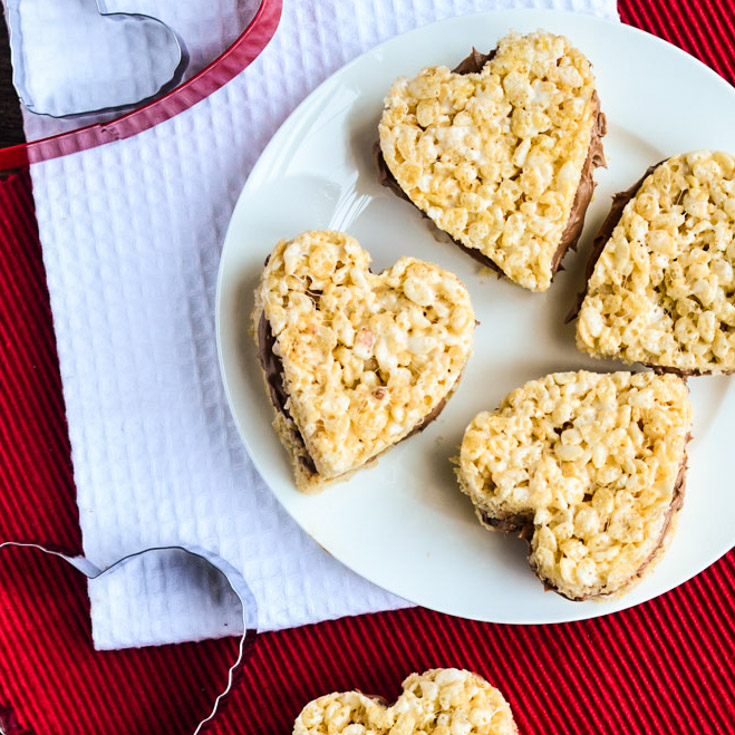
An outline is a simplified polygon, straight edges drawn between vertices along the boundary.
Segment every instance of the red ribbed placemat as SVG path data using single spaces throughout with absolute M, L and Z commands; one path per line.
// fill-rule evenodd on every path
M 685 733 L 694 735 L 735 733 L 735 551 L 690 582 L 652 602 L 607 618 L 545 627 L 516 627 L 474 623 L 418 609 L 358 617 L 260 636 L 240 684 L 210 732 L 285 735 L 300 707 L 313 696 L 335 689 L 356 687 L 394 698 L 408 672 L 438 666 L 462 666 L 483 674 L 508 695 L 524 735 L 557 734 Z M 23 550 L 0 551 L 0 716 L 10 735 L 177 735 L 192 729 L 198 718 L 207 711 L 235 651 L 234 639 L 132 651 L 94 653 L 91 647 L 85 582 L 60 562 Z M 27 172 L 0 184 L 0 540 L 40 541 L 74 553 L 81 550 L 63 405 L 51 318 Z M 670 40 L 705 61 L 732 82 L 735 78 L 735 2 L 702 2 L 622 0 L 621 19 Z

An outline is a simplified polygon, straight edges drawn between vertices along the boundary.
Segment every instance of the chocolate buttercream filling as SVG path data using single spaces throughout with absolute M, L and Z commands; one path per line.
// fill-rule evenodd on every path
M 581 235 L 587 210 L 596 186 L 593 176 L 596 167 L 606 167 L 602 138 L 607 132 L 606 116 L 600 110 L 599 99 L 595 90 L 592 99 L 595 110 L 595 116 L 588 153 L 583 166 L 579 185 L 575 194 L 569 219 L 561 237 L 560 243 L 552 260 L 552 274 L 557 271 L 566 252 L 570 249 L 576 250 L 577 244 Z
M 685 477 L 688 459 L 685 452 L 672 492 L 672 499 L 667 510 L 657 544 L 649 555 L 641 564 L 630 579 L 640 578 L 648 567 L 654 560 L 662 547 L 674 517 L 683 505 L 686 484 Z M 532 516 L 527 516 L 520 514 L 499 518 L 489 516 L 487 512 L 478 510 L 482 521 L 496 530 L 506 533 L 517 534 L 519 538 L 526 540 L 530 546 L 535 529 Z M 596 597 L 601 597 L 615 594 L 618 590 L 600 595 L 589 595 L 576 598 L 566 598 L 574 601 L 582 601 Z M 542 578 L 543 583 L 548 590 L 560 591 L 547 580 Z M 687 438 L 687 443 L 691 438 L 691 434 Z
M 586 212 L 592 197 L 596 183 L 593 178 L 595 168 L 606 165 L 602 142 L 602 138 L 606 133 L 606 119 L 600 108 L 599 99 L 595 91 L 592 98 L 595 109 L 595 122 L 593 126 L 588 154 L 583 165 L 579 185 L 576 191 L 569 217 L 558 246 L 552 259 L 552 274 L 556 273 L 566 252 L 570 249 L 575 249 L 582 231 Z M 381 150 L 379 142 L 375 142 L 373 150 L 380 183 L 388 188 L 401 198 L 416 206 L 399 184 L 388 167 Z M 453 73 L 462 74 L 479 73 L 487 62 L 495 56 L 496 49 L 491 50 L 488 54 L 483 54 L 473 48 L 472 52 L 453 69 Z M 476 248 L 469 247 L 449 236 L 454 244 L 477 261 L 501 274 L 502 270 L 491 258 Z M 417 207 L 425 218 L 429 216 Z
M 275 339 L 270 323 L 262 311 L 258 324 L 258 356 L 260 365 L 264 372 L 272 405 L 289 420 L 293 428 L 293 437 L 297 444 L 305 449 L 303 453 L 299 455 L 299 460 L 307 471 L 313 475 L 318 474 L 317 470 L 312 458 L 307 452 L 303 438 L 287 407 L 288 395 L 284 385 L 282 360 L 273 350 Z
M 487 54 L 483 54 L 473 47 L 472 52 L 456 66 L 452 70 L 453 73 L 464 75 L 472 73 L 479 73 L 488 62 L 493 59 L 497 52 L 497 49 L 490 50 Z
M 683 506 L 686 487 L 686 472 L 688 459 L 686 453 L 682 465 L 681 464 L 673 490 L 672 500 L 668 508 L 658 543 L 647 559 L 641 565 L 636 572 L 635 577 L 641 577 L 648 566 L 653 562 L 664 543 L 667 533 L 676 514 Z M 687 438 L 687 443 L 691 438 L 691 434 Z
M 258 323 L 258 357 L 260 365 L 264 372 L 272 405 L 289 420 L 293 428 L 293 437 L 295 441 L 303 450 L 298 459 L 309 473 L 313 475 L 319 475 L 312 457 L 309 454 L 302 436 L 287 407 L 289 395 L 285 388 L 284 381 L 282 359 L 274 352 L 275 338 L 270 323 L 262 311 Z M 424 430 L 431 422 L 437 418 L 446 405 L 448 397 L 445 397 L 414 427 L 404 440 Z

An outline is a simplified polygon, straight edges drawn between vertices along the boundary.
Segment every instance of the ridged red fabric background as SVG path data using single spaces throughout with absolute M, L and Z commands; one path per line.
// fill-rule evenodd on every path
M 512 703 L 522 734 L 618 735 L 630 733 L 735 734 L 735 552 L 731 552 L 698 577 L 654 601 L 614 616 L 565 625 L 517 627 L 476 623 L 417 609 L 351 618 L 260 636 L 235 691 L 209 732 L 273 735 L 285 735 L 304 702 L 324 692 L 355 687 L 391 698 L 399 693 L 401 679 L 411 671 L 440 666 L 470 667 L 501 688 Z M 234 639 L 151 649 L 96 653 L 91 648 L 85 580 L 61 562 L 29 550 L 0 551 L 0 719 L 9 735 L 185 735 L 208 712 L 237 647 Z M 56 350 L 27 171 L 0 183 L 0 540 L 41 542 L 69 552 L 82 551 Z M 702 59 L 729 80 L 735 82 L 735 3 L 718 0 L 708 2 L 620 0 L 623 21 L 657 34 Z

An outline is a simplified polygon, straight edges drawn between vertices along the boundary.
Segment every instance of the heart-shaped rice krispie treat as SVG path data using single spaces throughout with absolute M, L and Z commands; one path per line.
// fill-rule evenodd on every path
M 540 31 L 524 36 L 513 33 L 500 40 L 497 48 L 487 56 L 474 52 L 453 71 L 444 66 L 427 67 L 412 79 L 399 78 L 388 92 L 379 128 L 381 178 L 422 211 L 474 258 L 501 270 L 509 279 L 535 292 L 548 289 L 566 251 L 577 243 L 595 184 L 592 175 L 595 167 L 606 164 L 601 142 L 605 126 L 589 61 L 563 37 Z
M 640 362 L 657 370 L 689 375 L 735 371 L 735 156 L 721 152 L 700 151 L 674 156 L 650 169 L 636 185 L 615 197 L 611 211 L 598 236 L 588 272 L 587 290 L 578 313 L 577 345 L 580 350 L 599 357 L 617 357 L 629 363 Z
M 677 376 L 622 372 L 603 374 L 582 371 L 552 374 L 530 382 L 506 396 L 497 411 L 478 413 L 464 434 L 457 471 L 460 487 L 472 500 L 481 523 L 490 529 L 518 533 L 530 542 L 529 564 L 545 584 L 571 600 L 582 600 L 625 591 L 653 568 L 672 536 L 678 511 L 682 504 L 692 412 L 685 380 Z
M 518 732 L 510 707 L 500 692 L 478 675 L 459 669 L 434 669 L 421 674 L 412 674 L 403 683 L 403 692 L 393 706 L 386 706 L 380 698 L 366 696 L 358 691 L 328 694 L 307 704 L 295 721 L 292 735 L 456 735 L 514 735 Z
M 316 492 L 332 481 L 341 480 L 401 440 L 420 430 L 437 416 L 456 387 L 472 348 L 475 323 L 469 294 L 456 275 L 432 264 L 404 256 L 379 275 L 369 271 L 370 256 L 353 237 L 337 232 L 310 231 L 288 241 L 280 241 L 267 261 L 254 297 L 253 330 L 267 388 L 275 411 L 274 427 L 290 455 L 298 488 L 304 492 Z

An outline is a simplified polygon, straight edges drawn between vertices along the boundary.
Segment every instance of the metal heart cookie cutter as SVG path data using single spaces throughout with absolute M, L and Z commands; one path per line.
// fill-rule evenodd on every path
M 160 20 L 141 13 L 128 13 L 109 9 L 104 0 L 37 0 L 33 2 L 6 0 L 13 71 L 13 83 L 21 101 L 28 110 L 37 114 L 59 117 L 134 105 L 153 97 L 166 87 L 174 85 L 183 72 L 187 62 L 180 40 L 172 28 Z
M 92 583 L 113 578 L 116 574 L 121 576 L 137 567 L 139 572 L 144 573 L 146 566 L 151 564 L 187 566 L 187 570 L 197 583 L 205 583 L 209 593 L 222 594 L 223 586 L 236 597 L 240 606 L 243 633 L 240 638 L 237 657 L 228 671 L 226 685 L 215 700 L 210 714 L 198 724 L 192 735 L 199 735 L 215 716 L 224 698 L 231 692 L 236 673 L 245 662 L 252 650 L 257 633 L 257 605 L 253 594 L 241 573 L 225 560 L 215 554 L 197 546 L 171 546 L 146 549 L 126 556 L 102 570 L 83 556 L 70 556 L 32 543 L 6 542 L 0 544 L 0 551 L 9 547 L 30 549 L 62 559 L 82 574 Z M 0 735 L 4 732 L 0 722 Z

